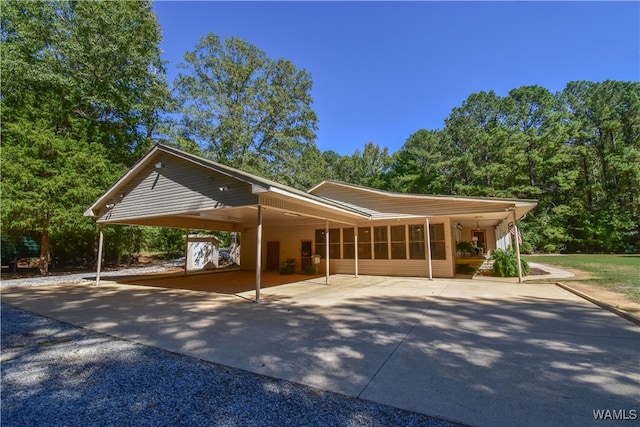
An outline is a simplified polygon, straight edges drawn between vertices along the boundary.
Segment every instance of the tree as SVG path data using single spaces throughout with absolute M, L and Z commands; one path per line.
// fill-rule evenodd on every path
M 299 70 L 289 61 L 283 59 L 273 60 L 255 46 L 237 38 L 222 40 L 213 33 L 200 40 L 195 50 L 185 53 L 185 63 L 181 65 L 184 70 L 175 80 L 175 93 L 180 105 L 181 116 L 174 125 L 174 132 L 201 145 L 207 156 L 217 162 L 272 178 L 288 180 L 297 172 L 305 171 L 305 155 L 310 155 L 311 161 L 320 154 L 314 150 L 317 125 L 317 117 L 311 106 L 311 76 L 304 70 Z
M 95 224 L 82 216 L 83 211 L 139 156 L 138 152 L 149 147 L 155 126 L 168 94 L 159 52 L 160 30 L 149 2 L 4 2 L 1 10 L 2 31 L 1 70 L 3 78 L 0 112 L 2 123 L 2 234 L 38 234 L 41 238 L 41 272 L 47 273 L 49 249 L 61 256 L 91 253 L 96 233 Z M 74 246 L 72 251 L 61 247 L 61 243 Z

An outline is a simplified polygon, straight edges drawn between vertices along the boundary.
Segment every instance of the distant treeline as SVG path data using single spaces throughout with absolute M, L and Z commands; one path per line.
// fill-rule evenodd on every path
M 523 224 L 526 249 L 548 252 L 568 251 L 640 253 L 640 83 L 615 81 L 596 82 L 579 81 L 569 83 L 563 91 L 555 94 L 540 86 L 526 86 L 514 89 L 504 98 L 491 91 L 473 94 L 459 107 L 453 109 L 442 130 L 420 130 L 410 136 L 400 150 L 392 154 L 371 142 L 351 156 L 339 156 L 333 152 L 323 152 L 330 177 L 354 183 L 402 192 L 503 197 L 534 198 L 539 200 L 539 206 Z

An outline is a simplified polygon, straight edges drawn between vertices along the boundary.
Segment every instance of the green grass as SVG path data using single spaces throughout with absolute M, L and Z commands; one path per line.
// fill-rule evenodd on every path
M 597 286 L 613 291 L 625 294 L 635 301 L 640 302 L 640 255 L 601 255 L 574 254 L 570 255 L 552 255 L 528 256 L 524 258 L 528 261 L 556 267 L 582 271 L 589 274 L 589 278 L 583 279 L 568 279 L 562 281 L 567 283 L 574 282 L 579 282 Z

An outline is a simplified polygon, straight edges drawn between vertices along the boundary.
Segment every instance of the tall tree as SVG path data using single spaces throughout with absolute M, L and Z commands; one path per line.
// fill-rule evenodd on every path
M 46 274 L 50 247 L 55 250 L 58 242 L 73 242 L 85 255 L 95 238 L 95 225 L 82 217 L 82 212 L 138 156 L 138 151 L 151 145 L 151 135 L 168 92 L 160 60 L 160 30 L 150 2 L 49 2 L 14 1 L 3 3 L 0 13 L 2 28 L 1 70 L 3 78 L 0 112 L 2 123 L 3 162 L 2 187 L 3 201 L 1 210 L 3 234 L 36 234 L 41 236 L 41 271 Z
M 273 60 L 255 46 L 238 38 L 222 40 L 215 34 L 210 34 L 200 40 L 195 50 L 185 53 L 185 63 L 181 65 L 184 71 L 175 80 L 175 94 L 181 106 L 181 117 L 174 127 L 177 133 L 200 144 L 209 158 L 223 164 L 276 178 L 287 180 L 296 172 L 305 169 L 301 163 L 307 153 L 313 157 L 319 153 L 307 149 L 315 144 L 317 117 L 311 107 L 312 99 L 311 95 L 312 81 L 308 72 L 296 68 L 290 61 L 282 59 Z

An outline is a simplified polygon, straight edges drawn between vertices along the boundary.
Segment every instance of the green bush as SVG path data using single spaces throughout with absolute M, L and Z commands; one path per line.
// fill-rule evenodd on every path
M 516 277 L 518 276 L 516 256 L 512 250 L 505 251 L 501 249 L 497 249 L 492 252 L 491 259 L 494 260 L 493 269 L 495 274 L 500 277 Z M 521 258 L 521 267 L 523 276 L 528 274 L 529 270 L 529 264 Z

